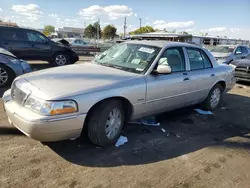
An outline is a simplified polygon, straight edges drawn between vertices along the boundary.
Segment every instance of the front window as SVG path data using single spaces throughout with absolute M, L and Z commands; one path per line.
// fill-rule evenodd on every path
M 94 60 L 95 63 L 105 66 L 107 66 L 127 71 L 131 72 L 140 73 L 144 73 L 148 69 L 160 50 L 160 48 L 152 46 L 145 45 L 139 44 L 133 44 L 123 43 L 121 44 L 117 44 L 112 47 L 108 50 L 104 52 L 97 56 Z
M 28 31 L 27 33 L 28 41 L 33 42 L 37 42 L 44 43 L 48 41 L 48 39 L 44 37 L 44 36 L 37 32 Z
M 232 53 L 234 51 L 235 47 L 236 46 L 208 46 L 207 48 L 210 52 L 225 53 Z

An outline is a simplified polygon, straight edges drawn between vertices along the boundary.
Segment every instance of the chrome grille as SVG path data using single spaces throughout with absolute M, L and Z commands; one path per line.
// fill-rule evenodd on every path
M 23 105 L 23 103 L 27 95 L 26 93 L 19 88 L 18 87 L 16 84 L 17 83 L 13 83 L 12 87 L 11 88 L 11 94 L 12 100 L 13 100 L 18 103 L 18 104 Z
M 250 72 L 250 71 L 249 67 L 236 67 L 235 71 L 242 72 L 248 72 L 246 73 Z

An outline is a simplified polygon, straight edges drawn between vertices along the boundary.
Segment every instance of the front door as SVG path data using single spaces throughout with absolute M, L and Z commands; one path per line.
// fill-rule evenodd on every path
M 40 33 L 36 31 L 34 31 L 28 30 L 30 31 L 26 31 L 27 38 L 29 43 L 31 46 L 31 52 L 29 55 L 29 59 L 32 60 L 42 60 L 46 61 L 50 60 L 52 55 L 51 52 L 51 44 L 49 39 L 48 39 Z
M 186 73 L 186 65 L 183 51 L 182 47 L 172 47 L 167 49 L 159 60 L 158 65 L 166 65 L 171 67 L 172 72 L 169 74 L 164 74 L 150 75 L 146 77 L 147 88 L 146 101 L 147 115 L 164 112 L 165 111 L 171 110 L 185 106 L 185 98 L 186 92 L 188 88 L 188 76 Z

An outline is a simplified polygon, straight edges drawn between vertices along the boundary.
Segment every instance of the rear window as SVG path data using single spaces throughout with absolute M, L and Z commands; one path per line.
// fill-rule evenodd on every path
M 0 34 L 2 39 L 7 40 L 22 41 L 26 40 L 25 39 L 24 34 L 21 30 L 17 29 L 2 29 L 4 30 L 0 30 Z

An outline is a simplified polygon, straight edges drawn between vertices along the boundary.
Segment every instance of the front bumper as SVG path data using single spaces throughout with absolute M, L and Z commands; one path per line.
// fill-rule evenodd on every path
M 247 72 L 235 71 L 235 76 L 237 81 L 245 81 L 250 82 L 250 72 Z
M 26 135 L 31 138 L 39 141 L 46 142 L 65 140 L 71 139 L 72 138 L 76 138 L 80 137 L 86 116 L 86 114 L 67 116 L 54 117 L 42 116 L 31 111 L 25 107 L 21 106 L 11 99 L 11 97 L 7 94 L 11 94 L 9 90 L 4 94 L 3 101 L 4 99 L 4 107 L 10 123 L 13 125 Z

